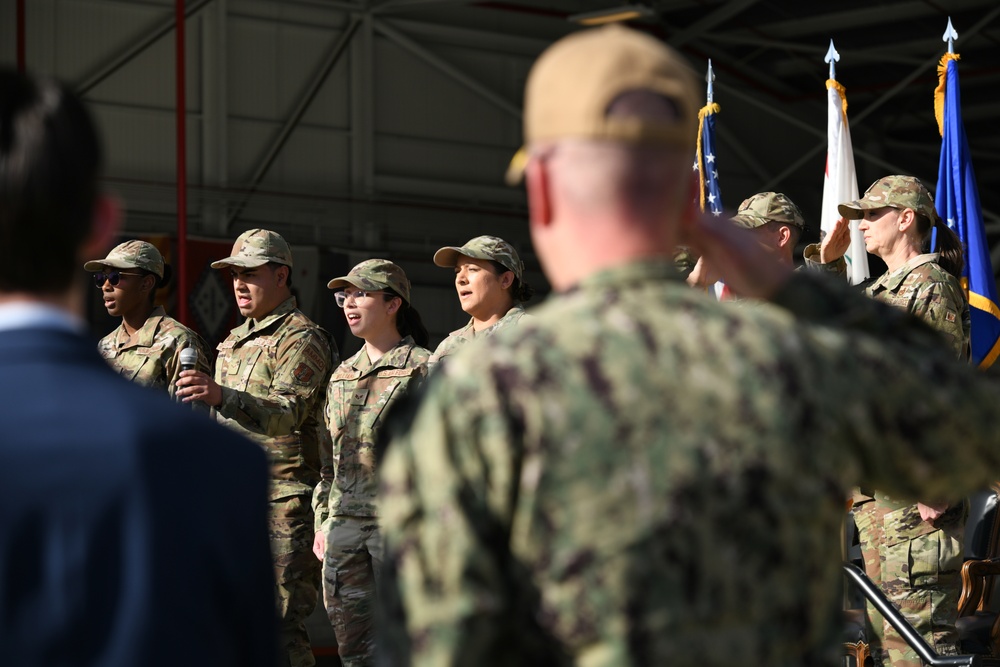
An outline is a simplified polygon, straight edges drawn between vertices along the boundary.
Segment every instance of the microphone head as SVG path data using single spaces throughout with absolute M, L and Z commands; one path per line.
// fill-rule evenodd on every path
M 182 350 L 179 355 L 179 359 L 181 370 L 192 370 L 196 369 L 199 355 L 196 349 L 192 347 L 189 347 Z

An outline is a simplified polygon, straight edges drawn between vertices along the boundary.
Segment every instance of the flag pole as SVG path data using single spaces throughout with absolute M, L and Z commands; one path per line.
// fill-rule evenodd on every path
M 848 120 L 846 91 L 836 78 L 836 64 L 841 58 L 832 39 L 823 61 L 829 65 L 829 77 L 826 82 L 828 107 L 827 118 L 827 132 L 828 144 L 820 222 L 822 232 L 831 233 L 840 218 L 837 207 L 840 203 L 858 198 L 858 187 Z M 851 284 L 858 284 L 867 279 L 870 275 L 863 236 L 858 227 L 858 221 L 850 221 L 850 244 L 844 256 L 847 263 L 847 278 Z
M 835 48 L 833 39 L 831 37 L 829 48 L 824 58 L 824 62 L 829 63 L 829 79 L 836 80 L 835 65 L 840 59 L 840 55 Z
M 709 105 L 714 102 L 714 86 L 715 76 L 711 59 L 709 59 L 708 62 L 707 72 L 706 76 L 707 88 L 706 98 Z
M 958 35 L 953 26 L 950 15 L 949 17 L 946 30 L 941 40 L 947 42 L 948 48 L 948 53 L 954 54 L 954 42 L 958 39 Z
M 941 40 L 947 43 L 947 53 L 955 55 L 954 43 L 958 38 L 958 34 L 954 27 L 950 15 L 946 29 Z M 936 252 L 937 242 L 937 233 L 938 231 L 936 227 L 932 227 L 931 233 L 930 248 L 931 253 Z

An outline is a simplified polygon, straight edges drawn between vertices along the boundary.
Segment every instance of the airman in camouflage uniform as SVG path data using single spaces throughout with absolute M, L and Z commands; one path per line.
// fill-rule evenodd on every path
M 145 241 L 131 240 L 118 245 L 103 259 L 88 261 L 84 266 L 85 270 L 94 272 L 100 288 L 104 290 L 106 306 L 113 315 L 122 315 L 122 323 L 113 331 L 99 341 L 98 350 L 109 364 L 124 377 L 139 384 L 160 389 L 174 396 L 180 369 L 179 354 L 184 348 L 193 347 L 198 353 L 197 370 L 209 372 L 211 356 L 207 345 L 200 335 L 169 316 L 161 306 L 153 306 L 152 295 L 165 274 L 163 258 L 155 246 Z M 119 313 L 120 301 L 115 295 L 123 290 L 122 280 L 145 281 L 136 287 L 138 300 L 132 310 L 142 322 L 140 326 L 133 328 L 132 313 Z M 120 269 L 137 269 L 145 274 L 125 273 Z
M 839 537 L 846 489 L 861 480 L 903 497 L 938 497 L 975 488 L 1000 471 L 995 421 L 995 382 L 951 359 L 934 335 L 910 315 L 856 294 L 846 284 L 760 260 L 765 252 L 749 233 L 710 216 L 697 223 L 680 217 L 689 210 L 690 165 L 699 104 L 697 80 L 680 56 L 654 38 L 618 26 L 568 35 L 543 54 L 529 76 L 525 99 L 526 171 L 533 245 L 556 294 L 520 327 L 470 344 L 427 380 L 420 403 L 410 402 L 387 427 L 392 437 L 381 470 L 380 510 L 387 551 L 386 570 L 399 604 L 386 619 L 409 639 L 389 646 L 404 665 L 839 665 L 841 567 Z M 754 309 L 731 309 L 680 283 L 670 263 L 681 226 L 687 238 L 745 294 L 773 300 Z
M 219 346 L 214 379 L 187 371 L 178 383 L 185 400 L 201 400 L 214 407 L 218 420 L 260 444 L 271 455 L 271 538 L 277 584 L 277 596 L 284 666 L 307 667 L 315 664 L 304 622 L 318 603 L 319 564 L 311 553 L 314 519 L 309 496 L 319 481 L 320 451 L 328 447 L 329 436 L 322 423 L 323 391 L 338 355 L 327 333 L 298 310 L 290 289 L 291 251 L 281 236 L 269 230 L 255 229 L 243 233 L 236 241 L 230 257 L 212 263 L 212 268 L 232 270 L 238 307 L 247 318 Z
M 342 363 L 332 375 L 328 388 L 325 414 L 327 426 L 332 435 L 332 456 L 325 450 L 321 480 L 314 494 L 315 528 L 325 536 L 323 567 L 324 601 L 337 636 L 340 660 L 345 667 L 359 667 L 373 664 L 376 582 L 379 578 L 383 559 L 382 540 L 378 526 L 375 445 L 377 434 L 390 407 L 425 376 L 429 350 L 416 345 L 412 336 L 401 336 L 393 347 L 374 360 L 367 344 L 356 354 Z M 410 299 L 410 283 L 402 269 L 388 260 L 372 259 L 357 265 L 347 275 L 333 279 L 327 284 L 331 290 L 352 286 L 379 298 L 384 290 L 391 290 L 408 304 Z M 399 336 L 394 324 L 389 324 L 395 336 Z
M 447 268 L 456 267 L 463 257 L 498 263 L 508 271 L 513 272 L 516 283 L 510 287 L 509 307 L 503 315 L 491 325 L 476 329 L 477 319 L 474 315 L 467 325 L 450 333 L 436 348 L 428 364 L 432 366 L 445 357 L 452 354 L 474 338 L 492 335 L 502 329 L 516 325 L 526 314 L 522 302 L 530 298 L 530 288 L 525 297 L 523 277 L 524 267 L 514 247 L 499 237 L 484 235 L 472 239 L 461 247 L 445 247 L 438 250 L 433 257 L 435 265 Z M 460 294 L 464 288 L 463 278 L 456 271 L 456 286 Z
M 932 521 L 922 519 L 919 506 L 878 491 L 867 491 L 853 494 L 855 518 L 867 573 L 939 654 L 956 654 L 958 634 L 955 628 L 962 585 L 960 571 L 962 563 L 966 509 L 963 502 L 954 504 Z M 958 358 L 967 359 L 970 329 L 969 307 L 959 280 L 940 266 L 937 253 L 920 253 L 916 248 L 905 262 L 863 285 L 866 295 L 914 314 L 942 334 Z M 860 199 L 840 205 L 839 210 L 844 219 L 861 219 L 867 211 L 885 208 L 910 209 L 934 223 L 938 218 L 931 195 L 916 177 L 890 176 L 877 180 Z M 872 655 L 898 667 L 918 667 L 922 664 L 917 654 L 871 605 L 867 607 Z M 807 265 L 846 274 L 846 265 L 842 257 L 824 264 L 820 262 L 821 248 L 815 243 L 805 250 Z
M 753 230 L 754 234 L 763 245 L 775 251 L 775 257 L 787 266 L 794 266 L 793 251 L 807 225 L 799 208 L 786 194 L 774 192 L 762 192 L 754 195 L 744 200 L 740 205 L 736 215 L 730 219 L 741 227 Z M 693 269 L 685 275 L 687 283 L 693 286 L 707 287 L 719 280 L 700 258 Z M 721 300 L 740 300 L 738 296 L 727 293 Z

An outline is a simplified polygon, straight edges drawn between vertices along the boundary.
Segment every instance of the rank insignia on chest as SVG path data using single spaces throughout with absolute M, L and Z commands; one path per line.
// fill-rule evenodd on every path
M 353 392 L 351 397 L 350 404 L 354 406 L 361 406 L 365 405 L 369 389 L 358 389 Z
M 303 362 L 296 367 L 292 374 L 299 383 L 306 384 L 311 380 L 315 373 L 315 372 L 307 363 Z
M 955 313 L 951 311 L 947 311 L 945 315 L 946 322 L 953 323 L 956 321 L 956 315 Z

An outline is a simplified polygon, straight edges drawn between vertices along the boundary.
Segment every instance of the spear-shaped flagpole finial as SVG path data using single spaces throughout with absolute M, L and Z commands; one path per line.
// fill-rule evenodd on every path
M 948 53 L 954 54 L 954 41 L 958 39 L 958 35 L 953 26 L 950 16 L 949 16 L 947 28 L 942 38 L 943 41 L 947 42 L 948 46 Z
M 707 88 L 707 103 L 711 105 L 714 101 L 714 86 L 715 76 L 713 68 L 712 69 L 711 58 L 708 61 L 708 67 L 706 76 Z
M 836 79 L 835 72 L 835 62 L 840 61 L 840 55 L 835 48 L 833 40 L 831 38 L 829 48 L 825 56 L 824 61 L 829 64 L 829 79 L 834 80 Z

